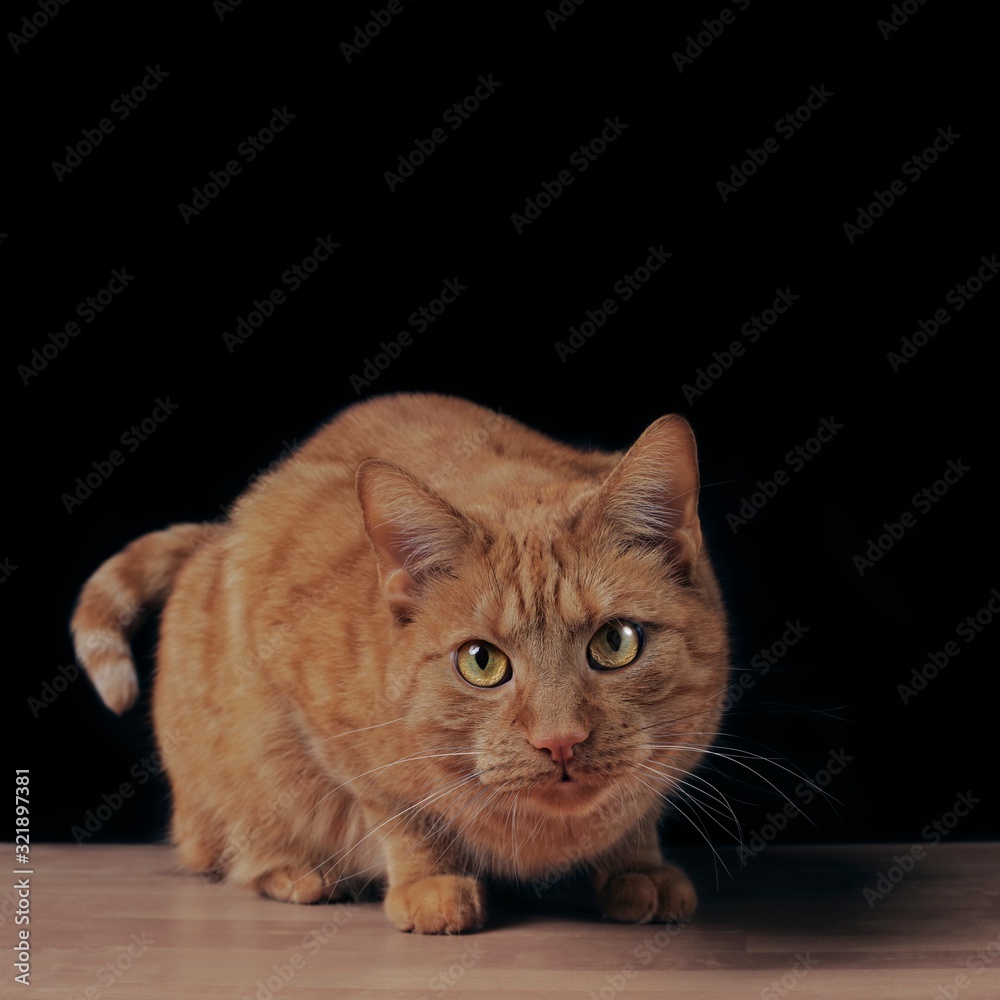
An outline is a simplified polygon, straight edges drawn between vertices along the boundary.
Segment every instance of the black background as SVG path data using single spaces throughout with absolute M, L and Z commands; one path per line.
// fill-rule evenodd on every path
M 32 768 L 35 837 L 63 841 L 125 781 L 136 791 L 88 840 L 160 838 L 168 800 L 161 777 L 139 784 L 134 767 L 152 752 L 147 703 L 115 719 L 80 677 L 47 703 L 41 696 L 73 657 L 66 624 L 86 576 L 134 537 L 172 522 L 215 518 L 259 470 L 347 404 L 385 391 L 430 390 L 466 396 L 577 444 L 624 448 L 657 415 L 679 411 L 696 427 L 703 466 L 702 520 L 732 608 L 735 677 L 797 621 L 809 632 L 733 706 L 722 742 L 775 760 L 716 764 L 746 837 L 784 804 L 769 782 L 805 810 L 780 831 L 780 840 L 915 840 L 966 791 L 983 800 L 949 835 L 954 839 L 995 836 L 994 672 L 1000 623 L 988 625 L 907 705 L 897 690 L 997 588 L 992 347 L 1000 282 L 989 282 L 959 311 L 946 298 L 996 252 L 993 60 L 979 53 L 986 26 L 941 2 L 922 5 L 886 39 L 877 22 L 893 15 L 893 5 L 749 5 L 680 72 L 673 56 L 720 14 L 721 3 L 670 11 L 589 0 L 552 28 L 544 4 L 446 7 L 414 0 L 348 61 L 341 48 L 370 17 L 370 3 L 311 8 L 69 4 L 3 60 L 12 111 L 5 124 L 8 185 L 0 258 L 6 279 L 7 510 L 3 589 L 15 717 L 14 766 Z M 229 350 L 223 338 L 322 237 L 341 246 L 248 340 Z M 117 268 L 135 279 L 36 375 L 22 369 Z M 804 803 L 792 772 L 816 777 L 836 751 L 853 759 L 827 786 L 836 801 Z M 554 346 L 609 297 L 620 310 L 565 360 Z M 233 158 L 243 171 L 187 223 L 178 208 Z M 886 356 L 943 307 L 950 321 L 896 372 Z M 853 560 L 907 510 L 916 523 L 862 576 Z M 126 461 L 70 513 L 62 497 L 117 448 Z M 511 217 L 567 168 L 575 180 L 519 234 Z M 413 342 L 360 393 L 350 379 L 403 329 Z M 392 192 L 384 174 L 440 127 L 448 138 Z M 843 227 L 897 179 L 907 190 L 852 243 Z M 780 148 L 724 201 L 716 184 L 773 136 Z M 736 532 L 726 518 L 781 468 L 790 480 Z M 612 289 L 659 246 L 673 255 L 626 303 Z M 424 333 L 407 321 L 452 279 L 468 287 Z M 119 439 L 154 410 L 159 397 L 179 408 L 133 453 Z M 472 94 L 481 75 L 500 83 L 456 131 L 441 121 L 445 110 Z M 123 121 L 110 108 L 118 96 L 140 84 L 150 65 L 169 74 Z M 752 345 L 740 328 L 771 305 L 778 288 L 799 297 Z M 628 126 L 581 174 L 569 157 L 600 134 L 608 117 Z M 941 131 L 960 136 L 916 182 L 902 167 Z M 269 124 L 276 107 L 296 116 L 249 164 L 237 147 Z M 953 459 L 970 468 L 928 511 L 917 510 L 913 496 L 939 479 Z M 736 340 L 746 349 L 699 397 L 682 390 Z M 104 117 L 116 126 L 70 173 L 52 169 Z M 843 428 L 796 472 L 784 456 L 814 436 L 825 417 Z M 831 95 L 789 139 L 777 134 L 776 121 L 805 103 L 814 87 Z M 706 821 L 713 843 L 731 843 L 734 824 Z M 137 643 L 148 693 L 152 628 Z M 26 3 L 4 18 L 5 31 L 40 9 Z M 701 834 L 679 819 L 670 836 L 696 844 Z

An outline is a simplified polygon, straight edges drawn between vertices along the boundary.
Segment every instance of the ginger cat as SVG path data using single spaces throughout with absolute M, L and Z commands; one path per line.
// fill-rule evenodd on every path
M 154 722 L 173 796 L 172 837 L 186 868 L 218 875 L 277 899 L 304 903 L 359 895 L 369 883 L 382 888 L 387 919 L 403 932 L 464 932 L 484 925 L 487 878 L 550 879 L 573 859 L 590 873 L 604 916 L 626 922 L 685 920 L 696 910 L 696 892 L 683 871 L 663 861 L 657 826 L 666 801 L 714 742 L 729 665 L 725 612 L 699 529 L 697 451 L 690 426 L 678 415 L 659 418 L 625 454 L 577 450 L 477 405 L 451 397 L 406 394 L 378 398 L 347 408 L 238 500 L 224 524 L 178 525 L 143 536 L 104 563 L 84 586 L 72 623 L 77 654 L 107 705 L 120 714 L 136 700 L 138 690 L 124 609 L 164 602 L 153 697 Z

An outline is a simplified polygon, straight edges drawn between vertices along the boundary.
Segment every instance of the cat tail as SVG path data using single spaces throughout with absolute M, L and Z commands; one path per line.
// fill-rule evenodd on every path
M 201 547 L 220 535 L 225 527 L 215 523 L 185 523 L 143 535 L 103 563 L 84 585 L 72 618 L 71 627 L 77 659 L 87 672 L 105 704 L 119 715 L 135 703 L 139 692 L 138 677 L 128 641 L 149 611 L 164 603 L 182 566 Z

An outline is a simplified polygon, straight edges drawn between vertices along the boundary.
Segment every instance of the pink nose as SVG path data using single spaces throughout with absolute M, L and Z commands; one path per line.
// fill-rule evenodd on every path
M 587 739 L 589 733 L 578 732 L 565 735 L 558 735 L 531 740 L 536 748 L 548 750 L 553 761 L 561 767 L 565 767 L 573 756 L 573 748 Z

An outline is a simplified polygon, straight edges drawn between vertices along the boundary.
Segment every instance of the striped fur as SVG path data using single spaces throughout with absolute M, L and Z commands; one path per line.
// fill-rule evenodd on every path
M 718 694 L 726 685 L 728 650 L 724 609 L 699 528 L 697 459 L 691 427 L 676 415 L 654 422 L 627 453 L 589 452 L 564 445 L 462 399 L 416 394 L 377 398 L 344 411 L 237 500 L 225 525 L 180 525 L 144 536 L 102 565 L 84 587 L 72 624 L 78 655 L 110 709 L 120 713 L 134 703 L 138 686 L 127 639 L 143 613 L 163 602 L 153 697 L 154 720 L 173 797 L 172 835 L 184 865 L 287 901 L 306 902 L 384 890 L 386 913 L 396 928 L 429 932 L 471 930 L 486 919 L 484 880 L 491 877 L 547 880 L 575 865 L 590 871 L 603 913 L 618 920 L 686 919 L 695 908 L 694 888 L 661 854 L 656 825 L 667 798 L 697 765 L 719 724 Z M 623 619 L 641 624 L 646 642 L 636 662 L 615 671 L 598 670 L 588 658 L 588 645 L 603 623 Z M 494 644 L 513 666 L 509 681 L 489 690 L 466 683 L 455 668 L 456 650 L 471 641 Z

